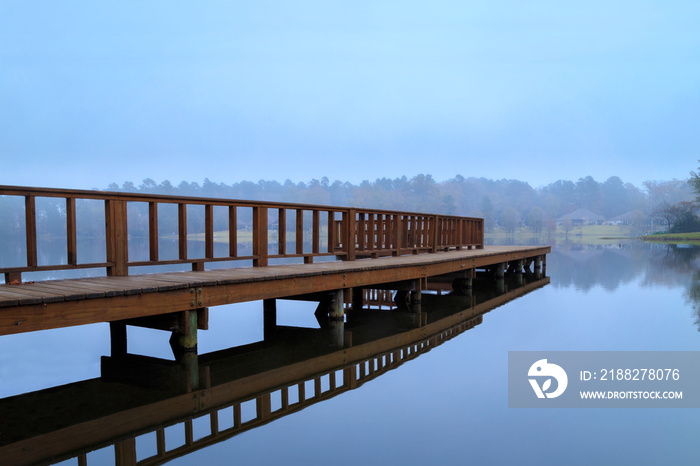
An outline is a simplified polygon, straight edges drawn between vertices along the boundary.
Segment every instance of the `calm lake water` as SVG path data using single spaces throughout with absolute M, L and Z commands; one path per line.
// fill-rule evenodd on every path
M 700 351 L 699 317 L 700 301 L 700 248 L 654 245 L 633 241 L 606 246 L 555 245 L 546 263 L 549 283 L 485 314 L 480 324 L 358 387 L 175 460 L 168 464 L 458 464 L 700 464 L 700 411 L 691 409 L 508 409 L 508 351 L 605 351 Z M 110 354 L 109 328 L 106 324 L 12 336 L 0 337 L 0 398 L 100 377 L 100 357 Z M 199 332 L 199 354 L 203 354 L 263 340 L 263 314 L 261 302 L 210 308 L 210 330 Z M 129 352 L 172 360 L 167 332 L 129 328 Z M 278 325 L 319 328 L 313 313 L 316 304 L 283 301 L 278 304 Z M 114 447 L 108 446 L 87 454 L 87 464 L 114 464 Z M 139 460 L 155 453 L 155 432 L 138 437 L 136 443 Z M 174 429 L 166 430 L 166 444 L 180 442 L 185 435 Z M 194 438 L 210 433 L 208 423 L 194 423 Z M 75 458 L 60 464 L 79 464 Z

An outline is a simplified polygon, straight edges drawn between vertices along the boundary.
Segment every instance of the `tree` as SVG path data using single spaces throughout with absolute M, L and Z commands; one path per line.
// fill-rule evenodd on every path
M 441 197 L 440 205 L 440 209 L 443 214 L 450 215 L 455 215 L 456 211 L 456 207 L 454 197 L 450 194 L 446 194 Z
M 695 212 L 697 208 L 696 203 L 686 202 L 682 202 L 673 207 L 676 216 L 675 220 L 670 230 L 671 233 L 683 233 L 700 231 L 700 220 Z
M 557 228 L 557 224 L 556 223 L 552 218 L 552 217 L 548 215 L 545 222 L 545 228 L 546 226 L 548 240 L 551 240 L 552 233 L 556 233 Z
M 532 230 L 535 235 L 539 235 L 544 227 L 545 217 L 544 211 L 540 207 L 534 206 L 530 211 L 528 215 L 528 225 Z
M 581 207 L 587 208 L 597 213 L 600 209 L 603 197 L 603 194 L 600 185 L 590 176 L 579 179 L 576 185 L 576 197 L 578 202 Z
M 568 217 L 566 217 L 562 222 L 562 224 L 565 230 L 565 238 L 568 239 L 568 234 L 571 229 L 572 229 L 573 225 L 573 224 L 572 220 Z
M 671 233 L 685 233 L 689 232 L 700 231 L 700 218 L 696 215 L 697 205 L 692 202 L 681 202 L 671 205 L 667 203 L 663 204 L 654 212 L 664 220 L 667 225 L 667 230 Z
M 575 210 L 575 206 L 577 206 L 576 197 L 576 185 L 571 181 L 560 180 L 551 184 L 543 189 L 543 193 L 546 195 L 549 212 L 554 216 L 558 217 L 568 212 Z
M 612 176 L 600 186 L 603 195 L 601 213 L 608 219 L 625 213 L 630 210 L 628 191 L 620 178 L 616 176 Z
M 494 215 L 494 208 L 490 198 L 487 194 L 482 197 L 481 208 L 481 214 L 484 219 L 486 231 L 490 232 L 493 231 Z
M 674 222 L 675 215 L 674 215 L 672 207 L 668 202 L 664 201 L 652 212 L 653 215 L 659 217 L 666 223 L 666 228 L 669 232 Z
M 153 179 L 149 178 L 145 178 L 139 188 L 140 192 L 150 193 L 154 193 L 156 190 L 157 186 L 156 182 Z
M 517 212 L 514 208 L 508 206 L 502 211 L 501 216 L 501 226 L 505 229 L 507 234 L 514 234 L 516 228 L 518 224 L 519 220 Z
M 688 184 L 692 187 L 694 192 L 695 192 L 696 197 L 696 201 L 700 202 L 700 174 L 695 172 L 696 171 L 691 171 L 690 174 L 691 176 L 689 180 L 688 179 Z
M 643 184 L 646 191 L 650 213 L 659 208 L 662 204 L 666 203 L 670 205 L 685 201 L 690 201 L 694 199 L 692 183 L 675 179 L 672 180 L 659 182 L 655 181 L 645 181 Z

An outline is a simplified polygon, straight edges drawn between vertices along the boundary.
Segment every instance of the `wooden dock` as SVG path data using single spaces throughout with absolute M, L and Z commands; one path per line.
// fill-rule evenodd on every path
M 484 219 L 408 212 L 234 200 L 0 186 L 0 197 L 15 210 L 0 212 L 6 221 L 2 247 L 26 257 L 0 255 L 0 336 L 80 325 L 109 322 L 112 355 L 103 358 L 103 380 L 0 401 L 1 456 L 14 464 L 34 464 L 74 456 L 84 465 L 89 449 L 114 444 L 116 464 L 136 464 L 135 436 L 156 429 L 158 454 L 141 464 L 160 464 L 356 387 L 480 323 L 482 313 L 550 282 L 546 275 L 547 246 L 484 246 Z M 197 330 L 207 329 L 209 307 L 263 300 L 263 341 L 253 349 L 265 353 L 259 365 L 238 349 L 200 357 L 197 352 Z M 129 325 L 170 331 L 174 362 L 128 354 L 126 332 Z M 278 299 L 317 301 L 318 329 L 291 329 L 276 325 Z M 55 401 L 65 414 L 48 420 L 39 433 L 11 408 L 19 404 L 52 407 Z M 40 234 L 57 212 L 65 235 L 65 255 L 42 253 Z M 85 259 L 78 225 L 89 225 L 91 238 L 104 246 L 104 257 Z M 164 445 L 163 426 L 184 423 L 187 445 L 170 450 Z M 210 416 L 211 434 L 196 442 L 192 434 L 192 416 Z M 67 271 L 94 276 L 34 281 L 31 274 Z M 227 405 L 233 412 L 233 427 L 219 430 L 217 417 Z M 241 404 L 255 399 L 256 414 L 253 420 L 240 419 Z M 381 320 L 402 321 L 403 332 L 383 334 Z M 290 362 L 289 342 L 300 339 L 307 352 Z M 135 405 L 132 384 L 148 384 L 148 396 Z M 175 257 L 163 250 L 163 239 L 175 231 Z M 279 390 L 283 409 L 271 411 L 270 392 Z M 94 400 L 95 414 L 75 408 L 75 401 Z M 105 401 L 105 386 L 117 390 L 115 399 Z M 315 388 L 312 397 L 305 394 L 304 387 L 311 379 Z M 278 358 L 268 351 L 274 345 L 285 347 Z M 291 403 L 288 397 L 296 388 L 299 402 Z M 321 391 L 322 377 L 332 387 L 326 392 Z M 180 271 L 162 271 L 163 266 L 181 267 Z M 310 353 L 308 344 L 324 342 Z M 388 305 L 392 312 L 372 310 Z M 366 320 L 374 314 L 382 314 L 379 320 Z
M 504 246 L 484 246 L 484 219 L 421 213 L 342 207 L 60 189 L 0 186 L 0 197 L 15 210 L 0 212 L 11 227 L 2 245 L 10 251 L 24 251 L 23 265 L 16 258 L 0 257 L 0 273 L 6 283 L 0 286 L 0 335 L 4 335 L 104 322 L 110 322 L 113 354 L 126 353 L 126 324 L 172 331 L 178 348 L 189 352 L 196 348 L 197 330 L 208 328 L 208 307 L 263 299 L 266 321 L 275 318 L 275 299 L 303 299 L 320 302 L 319 312 L 338 322 L 344 320 L 345 309 L 360 310 L 366 301 L 365 290 L 395 290 L 394 299 L 409 310 L 420 312 L 421 293 L 430 288 L 430 281 L 448 281 L 458 292 L 468 292 L 479 269 L 501 282 L 507 273 L 519 276 L 526 273 L 543 276 L 550 247 Z M 42 253 L 38 232 L 47 230 L 50 217 L 65 234 L 65 257 Z M 104 258 L 81 261 L 81 240 L 86 234 L 78 226 L 99 237 L 104 249 Z M 34 282 L 27 278 L 32 274 L 68 270 L 74 273 L 99 271 L 106 276 Z M 176 232 L 176 257 L 166 257 L 161 245 L 165 231 Z M 186 267 L 184 272 L 158 272 L 164 266 Z M 143 248 L 134 247 L 133 241 L 142 240 Z M 159 273 L 143 273 L 144 269 Z
M 60 280 L 12 285 L 0 285 L 0 335 L 19 333 L 102 322 L 111 322 L 157 315 L 176 313 L 227 304 L 258 300 L 281 299 L 347 289 L 359 289 L 385 286 L 427 288 L 427 278 L 449 274 L 460 275 L 466 279 L 478 269 L 485 269 L 504 264 L 521 263 L 524 268 L 536 263 L 544 264 L 543 257 L 550 252 L 550 247 L 504 246 L 486 246 L 478 249 L 360 260 L 224 269 L 193 272 L 177 272 L 118 277 L 100 277 Z

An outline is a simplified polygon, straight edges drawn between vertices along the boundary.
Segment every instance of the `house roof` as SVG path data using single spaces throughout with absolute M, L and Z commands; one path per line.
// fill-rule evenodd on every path
M 574 211 L 568 214 L 566 214 L 560 217 L 559 221 L 566 219 L 577 220 L 602 221 L 606 219 L 601 215 L 596 214 L 588 209 L 581 208 Z
M 608 220 L 613 221 L 630 221 L 634 220 L 637 213 L 636 211 L 629 211 L 627 212 L 617 216 L 610 219 Z

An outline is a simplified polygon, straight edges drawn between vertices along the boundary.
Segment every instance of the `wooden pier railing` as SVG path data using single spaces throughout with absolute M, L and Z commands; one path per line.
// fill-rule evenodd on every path
M 180 264 L 191 264 L 193 270 L 203 270 L 206 263 L 248 260 L 255 266 L 267 266 L 270 259 L 301 258 L 306 263 L 313 262 L 315 257 L 330 256 L 343 260 L 390 255 L 432 253 L 440 251 L 483 248 L 484 219 L 395 211 L 298 204 L 96 191 L 6 186 L 0 187 L 0 211 L 0 222 L 4 223 L 5 248 L 26 249 L 26 262 L 22 264 L 7 264 L 7 258 L 0 254 L 0 274 L 4 274 L 6 283 L 22 282 L 22 273 L 57 270 L 105 268 L 107 276 L 126 276 L 132 267 Z M 58 261 L 40 257 L 38 243 L 38 225 L 51 215 L 61 217 L 62 233 L 66 238 L 65 253 Z M 104 245 L 104 260 L 79 262 L 79 226 L 87 221 L 98 230 Z M 136 257 L 130 249 L 130 240 L 140 234 L 147 243 L 147 257 Z M 162 257 L 159 241 L 164 237 L 172 237 L 177 243 L 176 257 Z M 160 225 L 162 216 L 158 213 L 166 209 L 175 211 L 176 220 L 169 222 L 167 231 Z M 194 253 L 187 248 L 192 240 L 204 242 L 203 253 Z M 52 202 L 49 213 L 37 208 L 37 200 Z M 197 218 L 198 226 L 187 220 L 188 216 Z M 131 221 L 139 227 L 137 232 L 131 225 Z M 226 233 L 229 239 L 219 238 Z

